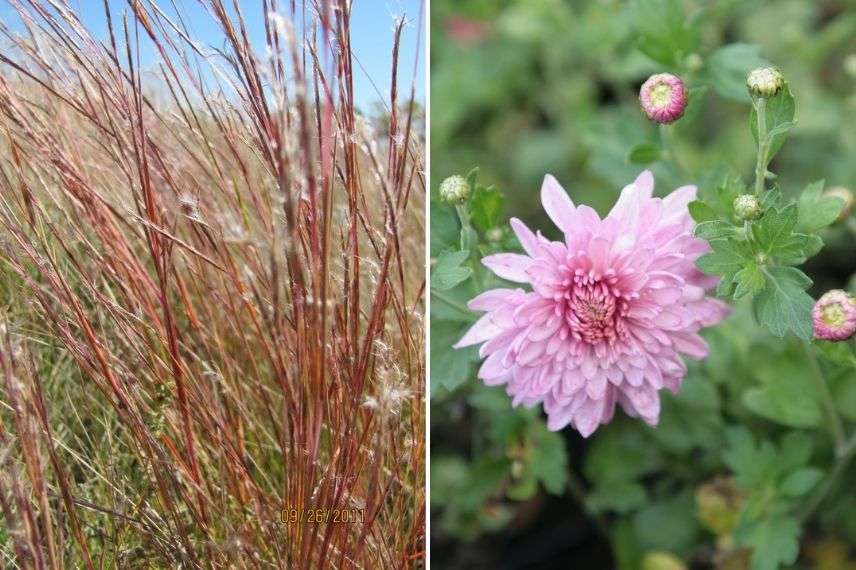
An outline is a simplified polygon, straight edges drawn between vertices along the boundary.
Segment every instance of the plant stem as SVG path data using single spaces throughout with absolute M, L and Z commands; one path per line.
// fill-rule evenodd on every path
M 820 505 L 829 493 L 834 487 L 840 477 L 844 472 L 856 452 L 856 434 L 855 432 L 840 450 L 836 450 L 836 460 L 830 473 L 820 488 L 812 496 L 800 516 L 801 521 L 806 521 Z
M 804 341 L 803 345 L 812 369 L 812 376 L 822 396 L 822 400 L 828 416 L 833 437 L 834 437 L 836 454 L 840 454 L 846 445 L 845 438 L 845 434 L 842 421 L 837 411 L 829 388 L 825 380 L 812 346 L 809 342 Z
M 769 152 L 769 142 L 767 138 L 765 113 L 766 109 L 766 98 L 759 98 L 755 100 L 755 107 L 757 118 L 757 130 L 758 150 L 755 174 L 755 187 L 754 192 L 756 197 L 760 197 L 764 189 L 764 183 L 767 166 L 767 156 Z
M 675 152 L 674 137 L 672 127 L 666 124 L 659 124 L 659 130 L 661 145 L 664 151 L 665 156 L 670 159 L 677 172 L 678 176 L 689 176 L 689 171 L 678 158 L 678 154 Z
M 567 486 L 570 493 L 574 499 L 579 505 L 582 511 L 588 515 L 593 522 L 597 530 L 604 538 L 611 539 L 611 534 L 608 523 L 601 513 L 596 513 L 590 508 L 586 499 L 586 492 L 585 487 L 581 479 L 570 469 L 568 471 L 568 481 Z
M 472 237 L 475 233 L 470 222 L 470 214 L 466 204 L 455 205 L 456 212 L 462 227 L 462 235 L 467 235 L 467 243 L 461 243 L 462 249 L 466 249 L 470 251 L 469 261 L 472 271 L 472 278 L 479 292 L 483 290 L 482 284 L 479 275 L 480 267 L 478 262 L 472 254 L 477 244 L 471 243 Z

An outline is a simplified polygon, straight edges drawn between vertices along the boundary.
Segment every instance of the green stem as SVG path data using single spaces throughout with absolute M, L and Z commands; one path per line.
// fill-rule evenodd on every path
M 812 495 L 800 516 L 802 522 L 806 521 L 820 505 L 829 493 L 835 486 L 841 476 L 845 471 L 856 452 L 856 433 L 854 433 L 841 449 L 837 451 L 835 463 L 830 473 L 827 477 L 822 486 Z
M 469 262 L 472 272 L 472 278 L 476 286 L 476 291 L 483 291 L 481 280 L 479 274 L 481 268 L 476 257 L 472 255 L 477 244 L 469 242 L 476 233 L 471 224 L 470 219 L 470 214 L 466 204 L 455 205 L 456 212 L 462 227 L 462 233 L 468 237 L 468 243 L 462 243 L 461 247 L 470 251 Z
M 455 206 L 455 209 L 458 217 L 461 224 L 462 228 L 466 229 L 471 227 L 470 222 L 469 216 L 469 212 L 466 204 L 460 204 Z
M 666 124 L 660 124 L 659 127 L 660 141 L 665 154 L 671 161 L 677 172 L 678 176 L 689 176 L 689 171 L 681 161 L 675 151 L 674 138 L 672 127 Z
M 832 395 L 825 380 L 812 346 L 809 342 L 804 342 L 803 345 L 812 369 L 812 377 L 821 394 L 823 404 L 826 410 L 835 444 L 836 453 L 840 453 L 845 446 L 845 435 L 843 423 L 836 409 Z
M 755 100 L 755 107 L 757 118 L 757 130 L 758 150 L 755 174 L 755 188 L 754 192 L 756 197 L 760 198 L 763 192 L 765 184 L 765 177 L 767 166 L 767 158 L 769 151 L 769 142 L 767 138 L 765 113 L 766 109 L 766 98 L 759 98 Z

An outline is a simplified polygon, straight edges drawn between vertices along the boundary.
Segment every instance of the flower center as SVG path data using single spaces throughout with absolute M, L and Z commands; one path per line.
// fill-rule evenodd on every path
M 657 108 L 666 108 L 671 104 L 673 91 L 671 86 L 666 83 L 658 83 L 652 87 L 649 93 L 651 105 Z
M 840 327 L 844 325 L 847 317 L 845 310 L 840 303 L 833 303 L 823 307 L 821 313 L 821 318 L 825 325 L 836 328 Z
M 613 292 L 610 288 L 609 280 L 584 278 L 576 279 L 565 295 L 567 302 L 565 317 L 575 337 L 590 344 L 598 344 L 604 342 L 611 344 L 625 335 L 626 329 L 621 317 L 625 314 L 627 309 L 626 302 Z

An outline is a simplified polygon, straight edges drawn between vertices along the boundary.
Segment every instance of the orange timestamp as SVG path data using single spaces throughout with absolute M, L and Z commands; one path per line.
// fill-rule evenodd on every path
M 365 510 L 357 508 L 287 508 L 280 511 L 280 522 L 284 524 L 352 524 L 365 522 Z

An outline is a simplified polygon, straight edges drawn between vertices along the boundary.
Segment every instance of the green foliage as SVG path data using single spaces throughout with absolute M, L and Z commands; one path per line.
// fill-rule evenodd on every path
M 655 61 L 668 66 L 677 66 L 682 58 L 695 50 L 698 40 L 697 28 L 688 22 L 684 14 L 683 3 L 679 0 L 634 0 L 631 5 L 631 11 L 638 36 L 637 43 L 639 50 Z
M 805 340 L 811 337 L 810 314 L 813 300 L 805 291 L 813 283 L 802 271 L 792 266 L 801 264 L 818 253 L 824 244 L 817 234 L 797 231 L 817 232 L 825 228 L 835 220 L 841 208 L 840 199 L 819 199 L 820 183 L 810 184 L 802 193 L 800 199 L 782 204 L 781 194 L 775 190 L 766 193 L 762 202 L 764 209 L 760 219 L 737 224 L 728 209 L 728 197 L 740 193 L 741 187 L 727 179 L 717 188 L 716 198 L 707 202 L 697 201 L 690 204 L 690 211 L 697 223 L 696 236 L 709 240 L 712 251 L 697 260 L 697 266 L 706 273 L 720 277 L 716 294 L 738 300 L 745 297 L 754 299 L 754 309 L 758 322 L 776 336 L 781 337 L 790 332 Z
M 627 157 L 627 161 L 634 164 L 643 165 L 647 165 L 659 161 L 663 156 L 663 152 L 660 147 L 651 143 L 639 143 L 631 148 L 628 152 Z
M 486 435 L 483 452 L 471 462 L 457 456 L 442 457 L 437 475 L 444 482 L 444 487 L 467 497 L 465 501 L 455 501 L 455 507 L 446 511 L 443 518 L 443 527 L 463 537 L 472 537 L 506 521 L 501 503 L 505 500 L 523 501 L 532 498 L 542 487 L 546 493 L 562 494 L 567 484 L 567 459 L 562 438 L 549 430 L 534 410 L 512 409 L 509 399 L 499 388 L 488 388 L 471 380 L 478 351 L 473 347 L 458 349 L 452 348 L 479 316 L 466 307 L 466 302 L 474 296 L 476 287 L 485 288 L 498 280 L 478 263 L 483 256 L 507 245 L 496 242 L 488 233 L 508 223 L 503 217 L 504 197 L 497 189 L 480 186 L 475 168 L 467 176 L 474 190 L 467 203 L 454 207 L 437 202 L 433 203 L 432 234 L 431 307 L 431 393 L 436 403 L 464 394 Z
M 472 201 L 472 211 L 471 216 L 474 227 L 480 231 L 487 231 L 498 226 L 502 217 L 504 201 L 502 194 L 497 189 L 478 186 Z
M 782 564 L 791 564 L 795 562 L 799 551 L 798 539 L 800 531 L 797 521 L 791 517 L 773 517 L 750 527 L 739 539 L 737 544 L 741 546 L 747 546 L 752 548 L 752 570 L 776 570 Z
M 470 252 L 467 250 L 445 252 L 439 256 L 432 272 L 431 277 L 431 288 L 435 291 L 445 291 L 453 288 L 469 278 L 472 274 L 472 269 L 469 267 L 461 267 L 461 263 L 465 262 L 469 258 Z
M 794 127 L 795 102 L 787 82 L 782 90 L 776 95 L 766 101 L 764 110 L 765 124 L 764 131 L 766 135 L 764 140 L 759 139 L 758 107 L 753 107 L 749 120 L 749 124 L 753 137 L 757 144 L 764 144 L 769 146 L 766 157 L 766 163 L 762 165 L 764 169 L 781 148 L 785 141 L 789 131 Z
M 844 205 L 842 199 L 837 197 L 822 197 L 822 192 L 824 188 L 824 181 L 821 180 L 810 184 L 803 190 L 797 203 L 798 211 L 798 217 L 797 230 L 804 233 L 811 233 L 819 231 L 831 225 L 839 215 Z
M 724 46 L 716 50 L 710 57 L 708 61 L 708 80 L 718 94 L 722 97 L 742 103 L 748 103 L 750 99 L 746 85 L 746 75 L 753 69 L 770 64 L 760 54 L 760 49 L 758 45 L 742 43 L 732 43 Z
M 755 314 L 760 324 L 765 327 L 777 337 L 782 337 L 789 331 L 804 339 L 809 339 L 812 333 L 811 320 L 811 311 L 814 301 L 805 291 L 811 284 L 811 280 L 799 270 L 791 267 L 772 267 L 763 270 L 766 278 L 764 289 L 755 298 Z

